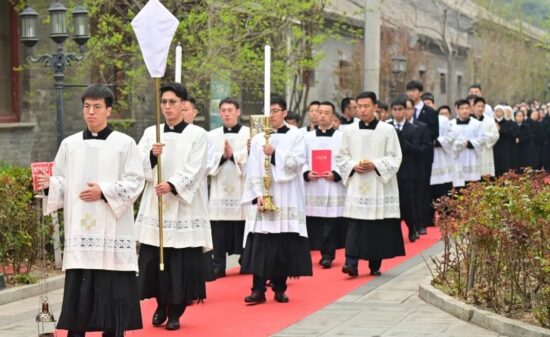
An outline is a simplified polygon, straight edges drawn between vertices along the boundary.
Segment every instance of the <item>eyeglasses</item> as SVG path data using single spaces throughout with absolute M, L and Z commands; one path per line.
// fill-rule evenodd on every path
M 92 108 L 94 111 L 101 110 L 105 107 L 102 105 L 97 104 L 95 105 L 90 105 L 87 104 L 83 105 L 83 110 L 87 112 L 89 112 Z
M 172 107 L 176 105 L 176 103 L 181 102 L 181 100 L 169 99 L 171 100 L 161 100 L 160 104 L 164 106 L 168 105 Z
M 281 112 L 284 110 L 280 109 L 271 109 L 270 112 L 272 114 L 279 113 L 277 112 Z

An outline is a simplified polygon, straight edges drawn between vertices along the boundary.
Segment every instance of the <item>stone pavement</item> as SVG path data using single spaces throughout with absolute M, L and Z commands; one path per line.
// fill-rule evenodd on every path
M 420 283 L 431 279 L 430 271 L 425 262 L 442 251 L 443 244 L 439 243 L 424 251 L 421 256 L 417 256 L 409 260 L 306 318 L 274 335 L 277 337 L 336 336 L 389 337 L 505 337 L 504 335 L 484 329 L 470 323 L 465 322 L 422 301 L 418 296 L 418 289 Z M 359 262 L 360 273 L 368 269 L 365 262 Z
M 277 333 L 275 337 L 304 336 L 351 336 L 374 337 L 404 336 L 409 337 L 497 337 L 504 336 L 458 319 L 422 301 L 418 296 L 419 284 L 430 278 L 430 272 L 424 260 L 439 253 L 443 245 L 439 243 L 424 251 L 422 256 L 414 257 L 315 313 Z M 37 328 L 34 319 L 39 307 L 39 297 L 30 298 L 0 306 L 0 337 L 29 337 L 37 335 Z M 61 309 L 62 289 L 47 293 L 53 315 L 58 316 Z M 236 259 L 228 259 L 228 267 L 231 268 L 237 265 Z M 360 272 L 367 269 L 365 262 L 360 262 Z

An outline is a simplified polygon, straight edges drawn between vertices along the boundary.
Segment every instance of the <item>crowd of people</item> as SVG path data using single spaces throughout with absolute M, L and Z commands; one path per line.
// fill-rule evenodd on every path
M 312 276 L 312 263 L 317 263 L 324 269 L 332 268 L 336 249 L 345 247 L 345 262 L 341 271 L 350 277 L 359 276 L 359 260 L 368 260 L 369 275 L 380 276 L 383 260 L 406 254 L 401 223 L 406 223 L 410 243 L 419 240 L 434 223 L 433 201 L 455 188 L 459 189 L 486 176 L 498 176 L 510 170 L 550 169 L 550 105 L 528 104 L 488 106 L 479 86 L 471 86 L 469 96 L 454 103 L 454 110 L 445 105 L 436 107 L 433 95 L 424 92 L 422 83 L 413 80 L 406 85 L 406 94 L 387 104 L 378 101 L 376 93 L 367 91 L 341 100 L 340 111 L 328 100 L 311 102 L 308 107 L 306 126 L 300 127 L 300 117 L 288 111 L 285 98 L 272 95 L 269 110 L 270 135 L 268 144 L 262 131 L 251 138 L 251 129 L 240 123 L 240 102 L 230 98 L 222 99 L 218 109 L 223 126 L 209 132 L 193 124 L 197 111 L 195 103 L 183 86 L 177 83 L 168 83 L 160 88 L 160 106 L 165 121 L 157 132 L 155 125 L 147 128 L 137 145 L 132 138 L 109 128 L 107 120 L 112 110 L 114 97 L 109 88 L 98 84 L 88 87 L 82 95 L 83 115 L 87 128 L 63 140 L 55 159 L 53 176 L 41 175 L 37 182 L 47 193 L 46 214 L 63 207 L 65 230 L 63 268 L 66 272 L 64 295 L 58 328 L 68 330 L 68 337 L 83 337 L 87 331 L 102 331 L 104 337 L 121 337 L 125 331 L 139 329 L 143 326 L 139 300 L 154 298 L 158 304 L 151 320 L 153 326 L 174 330 L 180 329 L 180 318 L 192 301 L 206 298 L 205 282 L 226 276 L 227 255 L 239 254 L 240 273 L 252 275 L 251 293 L 243 299 L 248 305 L 266 302 L 266 289 L 271 288 L 276 302 L 288 304 L 287 281 L 289 277 Z M 321 260 L 311 262 L 310 250 L 320 250 Z M 141 195 L 137 217 L 133 212 L 133 205 Z

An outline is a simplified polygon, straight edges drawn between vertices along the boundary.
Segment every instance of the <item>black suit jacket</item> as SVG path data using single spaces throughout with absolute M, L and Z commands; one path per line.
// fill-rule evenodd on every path
M 416 158 L 419 163 L 419 167 L 423 167 L 423 177 L 429 181 L 431 175 L 431 171 L 434 155 L 434 146 L 430 136 L 430 131 L 427 124 L 415 119 L 414 124 L 418 128 L 418 132 L 420 135 L 420 145 L 422 150 L 421 154 Z
M 439 122 L 438 115 L 437 111 L 430 107 L 424 104 L 423 107 L 418 116 L 415 120 L 425 123 L 429 129 L 432 142 L 436 140 L 439 136 Z
M 402 127 L 401 131 L 396 130 L 399 139 L 402 156 L 402 161 L 396 177 L 400 180 L 415 180 L 422 178 L 423 167 L 418 167 L 419 163 L 418 158 L 421 157 L 424 149 L 421 143 L 421 134 L 418 129 L 418 127 L 408 122 L 405 122 Z M 391 121 L 389 124 L 395 126 L 395 122 Z

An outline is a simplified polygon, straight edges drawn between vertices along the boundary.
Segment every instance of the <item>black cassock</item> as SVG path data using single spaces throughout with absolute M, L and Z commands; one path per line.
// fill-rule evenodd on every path
M 542 151 L 541 157 L 542 161 L 542 165 L 547 172 L 550 172 L 550 113 L 548 113 L 543 120 L 544 139 L 544 143 L 542 147 Z
M 518 128 L 516 123 L 505 119 L 499 121 L 495 120 L 499 129 L 499 138 L 493 149 L 495 168 L 495 175 L 500 176 L 512 168 L 512 153 Z
M 540 169 L 542 166 L 542 149 L 545 135 L 544 134 L 544 128 L 542 123 L 537 121 L 529 120 L 525 122 L 530 126 L 533 136 L 533 143 L 534 149 L 533 153 L 532 164 L 534 169 Z
M 518 170 L 528 167 L 533 167 L 535 151 L 534 142 L 534 137 L 532 131 L 530 127 L 527 123 L 523 123 L 518 126 L 515 137 L 514 145 L 512 153 L 512 168 Z

